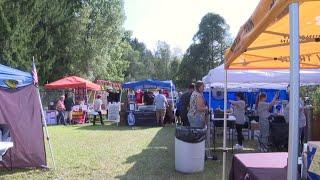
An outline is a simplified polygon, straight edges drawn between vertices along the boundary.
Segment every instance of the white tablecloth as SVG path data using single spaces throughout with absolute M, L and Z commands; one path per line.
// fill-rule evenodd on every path
M 6 152 L 8 149 L 13 147 L 13 142 L 0 142 L 0 161 L 2 161 L 2 157 Z
M 230 121 L 236 121 L 236 120 L 235 116 L 233 116 L 229 115 L 229 117 L 225 120 Z M 222 121 L 225 119 L 223 118 L 213 118 L 214 121 Z

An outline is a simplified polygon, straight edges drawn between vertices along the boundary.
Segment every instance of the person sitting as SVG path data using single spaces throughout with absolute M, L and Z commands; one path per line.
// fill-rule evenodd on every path
M 242 129 L 246 121 L 245 116 L 245 112 L 246 104 L 244 100 L 244 96 L 242 92 L 238 92 L 236 95 L 236 101 L 231 100 L 229 101 L 233 106 L 234 111 L 233 113 L 236 118 L 236 122 L 235 122 L 237 134 L 237 139 L 238 143 L 235 145 L 235 149 L 243 149 L 243 142 L 244 138 L 242 133 Z
M 102 109 L 101 107 L 103 103 L 101 99 L 101 95 L 97 95 L 97 97 L 95 101 L 94 102 L 94 111 L 99 114 L 101 123 L 101 125 L 104 125 L 103 118 L 102 120 L 102 115 L 101 111 Z M 96 114 L 94 114 L 93 122 L 93 126 L 94 124 L 95 126 Z

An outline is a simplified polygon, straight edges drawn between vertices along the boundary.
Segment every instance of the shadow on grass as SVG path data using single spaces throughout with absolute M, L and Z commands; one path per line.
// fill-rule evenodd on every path
M 165 127 L 160 129 L 152 140 L 147 147 L 143 149 L 141 153 L 128 157 L 125 164 L 134 164 L 134 166 L 129 169 L 124 175 L 116 177 L 122 179 L 165 179 L 166 174 L 174 172 L 174 148 L 174 144 L 173 138 L 174 140 L 174 134 L 173 127 Z
M 157 127 L 139 126 L 141 127 L 133 126 L 134 127 L 122 125 L 117 126 L 116 123 L 111 123 L 107 122 L 109 123 L 105 123 L 105 125 L 100 125 L 102 124 L 98 123 L 94 126 L 92 124 L 78 125 L 73 125 L 78 127 L 77 130 L 85 130 L 102 131 L 121 131 L 136 130 L 140 130 L 154 128 L 159 128 Z
M 24 169 L 18 168 L 13 168 L 12 170 L 7 168 L 2 168 L 1 166 L 0 171 L 0 177 L 4 175 L 12 175 L 22 173 L 27 173 L 31 172 L 34 173 L 36 171 L 40 173 L 45 171 L 49 171 L 48 169 L 42 168 L 44 169 L 38 168 L 39 169 L 35 168 L 28 168 Z
M 128 157 L 125 164 L 134 164 L 125 174 L 115 178 L 124 179 L 200 179 L 216 179 L 221 178 L 222 172 L 222 151 L 219 151 L 219 147 L 222 146 L 222 139 L 219 139 L 215 153 L 218 157 L 218 161 L 207 160 L 205 163 L 205 168 L 203 172 L 192 174 L 185 174 L 175 171 L 175 159 L 174 140 L 175 134 L 174 127 L 166 127 L 160 129 L 152 140 L 147 147 L 148 148 L 143 149 L 141 153 Z M 250 141 L 245 143 L 249 146 L 245 150 L 241 151 L 234 151 L 234 153 L 245 153 L 256 152 L 255 143 Z M 230 151 L 227 155 L 227 175 L 229 174 L 229 170 L 232 163 L 233 154 Z

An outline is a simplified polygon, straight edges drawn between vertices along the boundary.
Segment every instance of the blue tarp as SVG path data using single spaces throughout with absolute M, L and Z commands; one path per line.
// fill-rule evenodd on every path
M 32 84 L 33 84 L 33 78 L 31 74 L 31 73 L 24 72 L 10 67 L 5 66 L 0 64 L 0 87 L 5 88 L 10 88 L 7 84 L 11 82 L 9 81 L 13 81 L 18 84 L 16 86 L 17 88 L 26 86 Z
M 261 92 L 262 92 L 266 93 L 267 97 L 267 102 L 271 102 L 276 92 L 279 92 L 279 100 L 288 100 L 288 95 L 286 91 L 287 90 L 282 90 L 264 89 L 260 89 L 259 92 L 244 92 L 245 99 L 248 106 L 252 107 L 252 105 L 256 103 L 256 99 L 258 94 Z M 224 99 L 215 99 L 212 95 L 211 97 L 211 107 L 212 109 L 216 109 L 220 107 L 222 110 L 224 107 Z M 236 94 L 237 92 L 228 91 L 227 97 L 228 95 L 228 100 L 235 100 L 236 98 Z M 204 96 L 206 100 L 207 103 L 209 103 L 209 92 L 204 92 Z M 228 101 L 228 107 L 226 108 L 230 108 L 230 104 Z
M 156 80 L 146 79 L 148 80 L 137 81 L 124 83 L 122 86 L 122 88 L 127 89 L 154 89 L 158 88 L 167 89 L 175 89 L 175 87 L 172 81 L 170 80 L 166 81 L 162 81 Z

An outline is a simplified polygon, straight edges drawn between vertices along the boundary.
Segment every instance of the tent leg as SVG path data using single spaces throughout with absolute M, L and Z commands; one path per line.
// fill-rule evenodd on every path
M 45 118 L 43 107 L 40 94 L 39 89 L 37 89 L 38 96 L 40 105 L 41 114 L 42 118 L 41 117 L 44 126 L 47 139 L 49 147 L 52 160 L 53 164 L 53 168 L 56 169 L 56 166 L 54 157 L 51 143 L 48 130 L 47 125 Z
M 120 94 L 119 101 L 120 106 L 119 109 L 120 107 L 119 112 L 120 114 L 121 110 L 121 106 L 122 94 L 122 90 L 120 90 Z M 120 119 L 118 123 L 117 121 L 117 126 L 119 126 Z M 120 116 L 119 115 L 119 117 L 120 117 Z
M 207 148 L 208 148 L 207 152 L 207 156 L 209 159 L 212 158 L 211 149 L 211 105 L 210 107 L 211 103 L 211 89 L 210 87 L 209 96 L 209 100 L 208 107 L 209 111 L 208 111 L 209 113 L 207 117 L 208 117 L 207 126 Z
M 299 106 L 299 99 L 300 77 L 299 73 L 300 69 L 299 57 L 300 53 L 299 40 L 299 2 L 294 2 L 289 5 L 290 25 L 290 84 L 290 102 L 289 123 L 289 138 L 288 161 L 287 180 L 297 180 L 298 148 L 298 128 Z
M 223 132 L 223 167 L 222 180 L 225 180 L 226 176 L 226 157 L 227 153 L 226 142 L 226 137 L 227 121 L 227 111 L 226 113 L 227 109 L 227 70 L 225 70 L 225 78 L 224 95 L 224 121 L 223 125 L 224 123 Z

